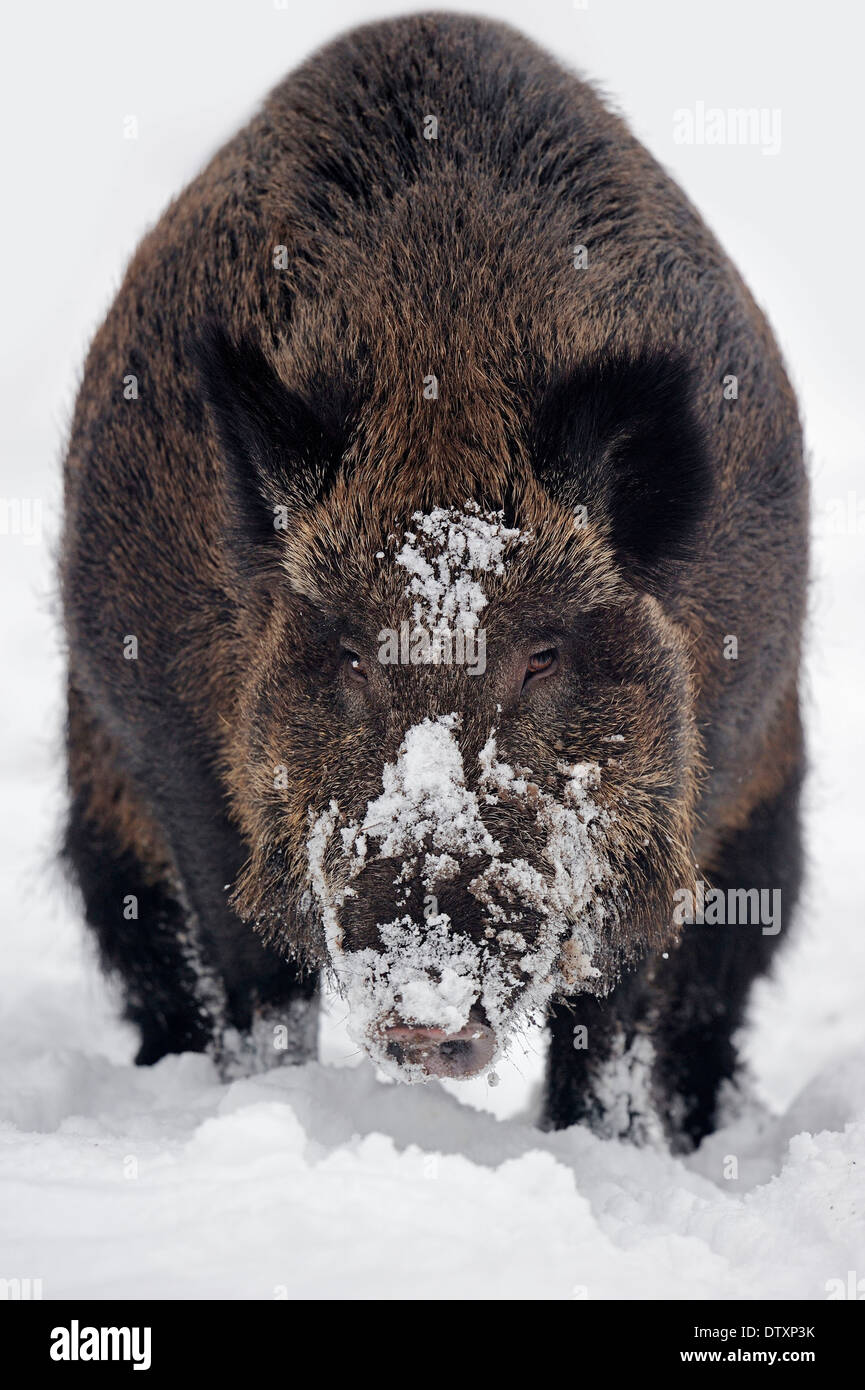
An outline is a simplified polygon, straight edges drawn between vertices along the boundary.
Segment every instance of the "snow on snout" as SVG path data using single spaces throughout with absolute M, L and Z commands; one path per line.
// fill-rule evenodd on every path
M 343 845 L 363 856 L 368 838 L 377 840 L 380 858 L 403 858 L 406 864 L 428 844 L 441 855 L 500 855 L 502 849 L 491 837 L 482 820 L 477 796 L 466 786 L 462 756 L 454 732 L 460 723 L 458 714 L 450 714 L 434 720 L 427 719 L 407 731 L 396 762 L 383 768 L 383 794 L 368 804 L 366 815 L 359 828 L 343 831 Z
M 500 1046 L 546 1003 L 563 981 L 565 965 L 568 985 L 591 980 L 594 928 L 601 919 L 597 891 L 609 876 L 602 844 L 606 816 L 590 797 L 600 775 L 596 764 L 561 768 L 565 783 L 562 802 L 535 787 L 529 800 L 526 778 L 498 759 L 492 733 L 479 758 L 478 794 L 468 787 L 457 737 L 460 716 L 454 713 L 423 721 L 406 732 L 395 762 L 384 765 L 381 794 L 368 803 L 363 819 L 344 822 L 336 802 L 313 820 L 308 845 L 311 887 L 322 911 L 332 969 L 349 1005 L 349 1033 L 383 1065 L 406 1080 L 423 1079 L 422 1070 L 388 1058 L 381 1029 L 390 1018 L 455 1032 L 467 1024 L 472 1006 L 479 1002 L 495 1031 Z M 352 886 L 372 858 L 394 862 L 394 918 L 377 924 L 382 949 L 346 950 L 338 914 L 346 899 L 363 889 Z M 545 835 L 546 847 L 540 867 L 507 855 L 482 820 L 481 806 L 493 803 L 506 787 L 510 800 L 524 798 Z M 424 903 L 410 901 L 411 884 L 419 879 L 431 894 L 437 882 L 453 877 L 474 858 L 479 870 L 469 886 L 487 926 L 475 938 L 458 930 L 429 896 Z M 329 871 L 325 861 L 328 845 L 339 831 L 338 870 Z M 534 915 L 530 944 L 518 929 L 526 909 Z
M 383 768 L 381 795 L 368 803 L 363 819 L 340 826 L 340 855 L 346 881 L 340 891 L 331 887 L 324 863 L 326 848 L 339 822 L 336 802 L 314 821 L 309 841 L 310 882 L 323 910 L 330 956 L 338 983 L 349 1003 L 349 1030 L 353 1037 L 393 1070 L 378 1031 L 387 1019 L 396 1015 L 405 1021 L 455 1032 L 467 1023 L 470 1010 L 480 995 L 484 948 L 451 928 L 449 917 L 408 901 L 409 881 L 421 876 L 426 886 L 456 874 L 466 858 L 501 855 L 501 848 L 482 822 L 477 795 L 466 786 L 462 756 L 454 734 L 460 716 L 452 714 L 425 721 L 407 731 L 396 760 Z M 337 914 L 371 854 L 401 866 L 395 875 L 394 902 L 397 913 L 392 921 L 377 923 L 382 950 L 345 951 Z M 414 1069 L 401 1067 L 403 1078 Z

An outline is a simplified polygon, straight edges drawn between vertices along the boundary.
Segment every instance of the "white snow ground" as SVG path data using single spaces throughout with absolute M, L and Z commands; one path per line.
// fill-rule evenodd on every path
M 682 55 L 698 73 L 662 102 L 639 86 L 637 54 L 663 46 L 651 26 L 621 52 L 618 15 L 540 7 L 531 22 L 520 5 L 489 6 L 609 82 L 627 101 L 639 131 L 692 192 L 770 309 L 803 396 L 824 534 L 817 537 L 809 672 L 809 728 L 814 769 L 808 793 L 810 879 L 796 930 L 774 979 L 759 985 L 744 1042 L 751 1078 L 742 1112 L 690 1159 L 598 1140 L 581 1129 L 543 1136 L 530 1123 L 543 1052 L 539 1036 L 493 1092 L 483 1082 L 410 1088 L 382 1082 L 353 1052 L 336 1005 L 323 1031 L 322 1063 L 222 1086 L 204 1058 L 174 1057 L 147 1071 L 130 1066 L 133 1042 L 91 960 L 76 910 L 51 863 L 60 820 L 60 655 L 51 602 L 51 543 L 56 531 L 56 461 L 81 352 L 139 231 L 262 90 L 316 41 L 361 15 L 359 6 L 320 4 L 309 27 L 277 41 L 241 1 L 181 11 L 159 0 L 146 25 L 94 0 L 85 29 L 60 5 L 25 16 L 4 96 L 12 105 L 0 128 L 12 136 L 11 177 L 24 179 L 30 215 L 12 229 L 5 259 L 12 329 L 3 340 L 3 496 L 42 499 L 46 532 L 32 546 L 20 535 L 0 535 L 3 683 L 0 698 L 0 1278 L 41 1278 L 44 1297 L 278 1297 L 825 1298 L 827 1280 L 865 1277 L 865 940 L 861 895 L 863 735 L 861 731 L 863 533 L 826 531 L 826 507 L 863 488 L 861 370 L 839 318 L 857 318 L 845 280 L 845 245 L 857 266 L 859 215 L 840 216 L 836 254 L 803 262 L 799 172 L 818 142 L 827 154 L 811 174 L 835 195 L 857 45 L 835 57 L 832 103 L 814 101 L 803 124 L 795 74 L 813 39 L 808 14 L 767 6 L 796 42 L 783 75 L 786 146 L 776 161 L 755 150 L 682 151 L 669 144 L 668 107 L 727 97 L 726 72 L 771 73 L 772 25 L 748 26 L 764 66 L 725 51 L 727 23 L 704 49 L 685 25 Z M 144 138 L 133 151 L 109 130 L 129 108 L 142 110 Z M 781 76 L 734 91 L 728 100 L 775 103 Z M 236 62 L 238 24 L 245 24 L 245 66 Z M 27 182 L 28 159 L 39 159 L 40 183 Z M 45 85 L 30 90 L 37 62 Z M 232 99 L 215 101 L 224 80 Z

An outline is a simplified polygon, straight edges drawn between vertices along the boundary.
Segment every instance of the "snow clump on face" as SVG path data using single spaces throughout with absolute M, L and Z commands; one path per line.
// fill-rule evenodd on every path
M 476 503 L 466 502 L 464 510 L 437 507 L 428 513 L 417 512 L 412 517 L 416 530 L 405 533 L 405 543 L 395 557 L 395 563 L 406 570 L 410 577 L 406 593 L 416 599 L 413 610 L 414 622 L 431 630 L 442 628 L 471 630 L 477 627 L 479 614 L 488 601 L 478 576 L 485 574 L 501 577 L 505 572 L 507 549 L 530 540 L 530 534 L 504 526 L 502 512 L 483 513 Z
M 591 793 L 600 785 L 600 766 L 595 762 L 575 764 L 557 763 L 557 771 L 565 781 L 561 800 L 534 784 L 530 769 L 515 769 L 498 758 L 494 730 L 479 755 L 482 787 L 488 788 L 486 800 L 494 800 L 497 792 L 524 800 L 533 807 L 538 823 L 547 835 L 543 856 L 546 872 L 542 874 L 522 861 L 494 861 L 481 877 L 492 884 L 509 877 L 520 901 L 535 908 L 557 931 L 557 940 L 570 928 L 570 936 L 561 954 L 562 983 L 573 987 L 599 976 L 591 961 L 599 930 L 605 921 L 601 888 L 612 885 L 610 867 L 603 850 L 603 836 L 613 817 L 597 805 Z
M 407 731 L 395 764 L 386 764 L 382 775 L 383 794 L 370 803 L 356 835 L 351 831 L 344 833 L 344 845 L 357 844 L 357 836 L 364 844 L 368 836 L 379 841 L 378 853 L 381 858 L 415 857 L 427 843 L 440 855 L 460 855 L 501 854 L 501 849 L 491 837 L 481 819 L 477 796 L 466 787 L 461 754 L 453 730 L 459 726 L 459 716 L 451 713 L 434 720 L 427 719 Z
M 468 788 L 457 738 L 458 714 L 426 719 L 406 732 L 395 762 L 384 766 L 381 795 L 369 802 L 362 820 L 343 823 L 336 802 L 312 821 L 308 845 L 310 886 L 322 912 L 332 969 L 349 1006 L 349 1034 L 389 1071 L 404 1080 L 427 1079 L 421 1067 L 389 1058 L 382 1029 L 393 1019 L 455 1033 L 467 1024 L 472 1006 L 479 1003 L 496 1035 L 499 1049 L 564 986 L 573 988 L 597 975 L 591 961 L 603 915 L 598 889 L 611 878 L 603 850 L 603 829 L 610 817 L 591 797 L 601 775 L 597 764 L 558 765 L 565 786 L 560 801 L 531 782 L 531 773 L 498 760 L 493 733 L 479 756 L 478 793 Z M 372 857 L 402 864 L 394 885 L 396 916 L 377 926 L 382 949 L 345 950 L 338 912 Z M 431 911 L 416 917 L 408 908 L 406 884 L 419 878 L 426 888 L 454 876 L 475 858 L 479 871 L 467 888 L 481 906 L 485 929 L 473 935 L 454 927 L 447 913 Z M 545 834 L 542 871 L 521 858 L 509 859 L 482 820 L 481 807 L 497 802 L 500 792 L 525 801 Z M 339 832 L 336 873 L 324 863 L 328 846 Z M 533 915 L 528 941 L 519 928 L 526 909 Z

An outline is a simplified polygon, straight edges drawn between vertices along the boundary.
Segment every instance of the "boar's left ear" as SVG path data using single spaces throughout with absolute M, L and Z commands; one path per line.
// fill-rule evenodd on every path
M 326 411 L 320 414 L 306 398 L 285 385 L 261 346 L 250 339 L 235 341 L 217 322 L 208 322 L 190 338 L 189 347 L 199 387 L 214 424 L 225 469 L 232 539 L 249 554 L 247 559 L 265 562 L 278 536 L 278 508 L 308 505 L 324 493 L 342 459 L 347 440 L 347 426 L 332 395 L 326 398 Z
M 634 357 L 612 356 L 581 367 L 546 386 L 535 421 L 533 444 L 534 466 L 538 476 L 553 496 L 571 506 L 586 506 L 589 521 L 596 520 L 609 534 L 624 570 L 646 589 L 659 589 L 677 566 L 693 555 L 697 527 L 710 502 L 713 489 L 711 462 L 704 435 L 694 410 L 691 372 L 681 358 L 667 352 L 650 352 Z

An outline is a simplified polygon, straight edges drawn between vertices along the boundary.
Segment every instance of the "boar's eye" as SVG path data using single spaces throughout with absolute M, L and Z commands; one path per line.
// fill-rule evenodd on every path
M 367 672 L 361 657 L 356 653 L 347 648 L 343 648 L 343 657 L 345 669 L 350 680 L 358 684 L 366 684 L 368 680 Z
M 531 654 L 526 664 L 522 689 L 537 680 L 552 674 L 558 669 L 558 650 L 554 647 L 548 647 Z

